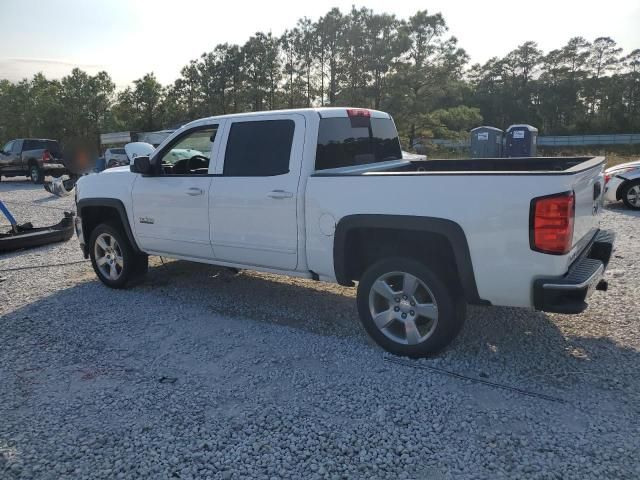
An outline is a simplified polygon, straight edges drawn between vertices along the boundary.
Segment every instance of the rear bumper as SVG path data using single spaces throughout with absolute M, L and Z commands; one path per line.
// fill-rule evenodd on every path
M 48 163 L 41 163 L 41 167 L 44 171 L 48 173 L 55 172 L 65 173 L 66 172 L 66 168 L 63 164 L 59 163 L 52 163 L 46 162 Z
M 606 283 L 601 284 L 602 278 L 607 267 L 612 253 L 615 235 L 612 231 L 600 230 L 578 258 L 571 266 L 565 276 L 559 277 L 539 278 L 534 281 L 533 289 L 535 309 L 547 312 L 571 314 L 582 313 L 588 306 L 586 300 L 590 295 L 600 284 L 600 288 L 606 289 Z

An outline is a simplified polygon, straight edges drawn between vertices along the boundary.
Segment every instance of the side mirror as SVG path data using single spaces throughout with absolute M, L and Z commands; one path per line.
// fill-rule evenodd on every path
M 132 164 L 130 166 L 130 171 L 134 173 L 138 173 L 144 175 L 148 175 L 152 173 L 152 167 L 150 159 L 148 156 L 139 156 L 134 159 Z

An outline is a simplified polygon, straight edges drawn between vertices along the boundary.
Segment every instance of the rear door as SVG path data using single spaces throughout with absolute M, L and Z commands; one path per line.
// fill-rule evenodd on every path
M 237 118 L 228 122 L 220 155 L 221 160 L 211 186 L 210 203 L 211 207 L 211 239 L 216 259 L 227 262 L 266 267 L 285 270 L 295 270 L 298 259 L 298 239 L 297 216 L 298 188 L 304 141 L 305 118 L 298 114 L 267 115 Z
M 22 147 L 29 141 L 25 140 L 14 140 L 9 161 L 9 170 L 21 170 L 24 166 L 26 169 L 26 165 L 23 164 L 22 152 L 27 149 Z
M 22 157 L 22 152 L 27 150 L 26 146 L 29 140 L 16 140 L 13 144 L 11 159 L 11 167 L 17 169 L 21 169 L 23 166 L 26 167 L 26 165 L 23 165 L 24 161 Z

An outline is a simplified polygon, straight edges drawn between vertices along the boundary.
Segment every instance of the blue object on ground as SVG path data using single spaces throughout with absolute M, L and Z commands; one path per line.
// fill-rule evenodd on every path
M 13 227 L 17 225 L 17 223 L 15 219 L 7 208 L 1 200 L 0 203 L 0 210 L 4 215 Z

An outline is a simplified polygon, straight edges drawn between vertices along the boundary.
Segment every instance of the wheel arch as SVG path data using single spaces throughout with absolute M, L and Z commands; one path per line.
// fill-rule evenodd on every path
M 143 253 L 138 246 L 133 234 L 126 210 L 122 201 L 117 199 L 107 198 L 92 198 L 79 200 L 77 204 L 77 211 L 82 223 L 82 230 L 85 241 L 88 241 L 94 228 L 101 223 L 109 220 L 118 222 L 122 227 L 135 253 Z M 85 243 L 85 256 L 88 255 L 88 245 Z
M 415 237 L 419 240 L 428 240 L 431 244 L 452 257 L 454 261 L 456 277 L 465 299 L 468 303 L 486 305 L 491 304 L 479 296 L 466 235 L 460 225 L 450 220 L 434 217 L 409 216 L 403 215 L 358 214 L 344 217 L 338 222 L 335 230 L 333 256 L 336 280 L 342 285 L 352 285 L 352 281 L 358 277 L 358 267 L 354 267 L 355 260 L 363 249 L 363 242 L 371 244 L 369 238 L 374 234 L 387 243 L 400 241 L 393 245 L 397 255 L 402 249 L 404 240 Z M 367 239 L 359 238 L 358 232 L 364 232 Z

